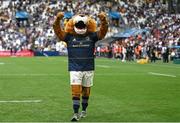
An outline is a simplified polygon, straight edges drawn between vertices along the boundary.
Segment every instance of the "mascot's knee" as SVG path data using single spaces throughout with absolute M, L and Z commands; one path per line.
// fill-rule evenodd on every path
M 72 92 L 72 97 L 80 97 L 81 96 L 82 86 L 80 85 L 73 85 L 71 86 Z
M 87 97 L 91 96 L 90 95 L 90 87 L 82 87 L 82 96 Z

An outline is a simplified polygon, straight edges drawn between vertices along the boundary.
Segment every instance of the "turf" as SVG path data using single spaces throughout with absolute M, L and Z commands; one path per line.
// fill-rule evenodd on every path
M 141 65 L 134 62 L 129 62 L 123 63 L 117 60 L 111 60 L 102 58 L 98 58 L 96 61 L 96 68 L 95 77 L 88 109 L 88 116 L 80 121 L 85 122 L 93 122 L 97 121 L 116 122 L 171 122 L 180 121 L 180 65 L 169 63 L 162 63 L 160 62 Z M 25 100 L 42 100 L 42 102 L 36 103 L 0 103 L 0 122 L 9 122 L 13 121 L 20 122 L 69 122 L 72 115 L 71 96 L 69 81 L 69 74 L 67 70 L 67 57 L 35 57 L 33 58 L 0 58 L 0 101 Z M 149 72 L 158 73 L 158 75 L 149 74 L 151 73 Z M 164 76 L 164 74 L 170 75 L 174 76 Z

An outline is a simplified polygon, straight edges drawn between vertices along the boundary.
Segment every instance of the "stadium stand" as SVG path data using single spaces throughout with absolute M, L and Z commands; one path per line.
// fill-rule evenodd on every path
M 97 14 L 102 11 L 106 12 L 109 17 L 109 23 L 110 27 L 107 35 L 105 40 L 101 43 L 97 43 L 97 47 L 96 51 L 98 56 L 105 56 L 111 58 L 119 58 L 124 61 L 126 60 L 130 61 L 133 60 L 147 57 L 151 57 L 155 54 L 156 59 L 165 59 L 166 55 L 173 57 L 173 55 L 177 56 L 178 52 L 176 48 L 170 48 L 169 52 L 167 52 L 169 47 L 178 46 L 180 45 L 180 14 L 177 13 L 173 14 L 169 13 L 168 7 L 167 3 L 161 0 L 153 0 L 149 1 L 139 0 L 134 1 L 132 0 L 124 0 L 106 1 L 94 0 L 90 1 L 86 0 L 80 0 L 76 1 L 68 0 L 1 0 L 0 13 L 0 54 L 5 51 L 10 51 L 11 54 L 22 51 L 31 51 L 35 52 L 54 51 L 62 52 L 62 54 L 67 54 L 66 45 L 62 42 L 57 42 L 58 40 L 54 34 L 52 27 L 52 24 L 57 13 L 57 12 L 61 11 L 65 12 L 65 16 L 64 20 L 67 21 L 74 14 L 83 11 L 88 14 L 97 19 Z M 109 43 L 107 39 L 111 39 Z

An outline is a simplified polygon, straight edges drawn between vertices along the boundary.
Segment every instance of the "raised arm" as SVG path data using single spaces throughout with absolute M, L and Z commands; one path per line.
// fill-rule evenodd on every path
M 98 35 L 98 37 L 100 40 L 104 38 L 108 30 L 108 24 L 106 16 L 107 15 L 103 12 L 98 15 L 98 16 L 101 22 L 99 30 L 97 33 Z
M 61 28 L 60 24 L 60 20 L 64 17 L 64 13 L 63 12 L 59 12 L 57 15 L 53 25 L 53 28 L 55 33 L 60 40 L 64 41 L 66 35 L 65 31 Z

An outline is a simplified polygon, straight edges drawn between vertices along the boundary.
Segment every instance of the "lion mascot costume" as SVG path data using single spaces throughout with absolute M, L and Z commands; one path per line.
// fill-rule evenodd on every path
M 73 105 L 73 109 L 74 113 L 72 118 L 71 121 L 77 121 L 81 118 L 82 118 L 86 117 L 87 113 L 86 109 L 87 109 L 91 86 L 93 85 L 94 67 L 94 59 L 95 43 L 99 40 L 103 39 L 105 36 L 108 30 L 108 24 L 107 20 L 106 15 L 105 13 L 100 13 L 98 16 L 100 23 L 99 27 L 97 27 L 96 21 L 92 18 L 89 16 L 85 14 L 78 14 L 74 16 L 69 20 L 65 23 L 64 28 L 61 26 L 60 22 L 63 18 L 65 14 L 61 12 L 57 14 L 53 27 L 55 32 L 57 36 L 61 41 L 65 41 L 67 43 L 68 55 L 68 66 L 70 74 L 70 82 L 72 94 Z M 80 103 L 80 99 L 81 101 L 82 110 L 79 114 Z

